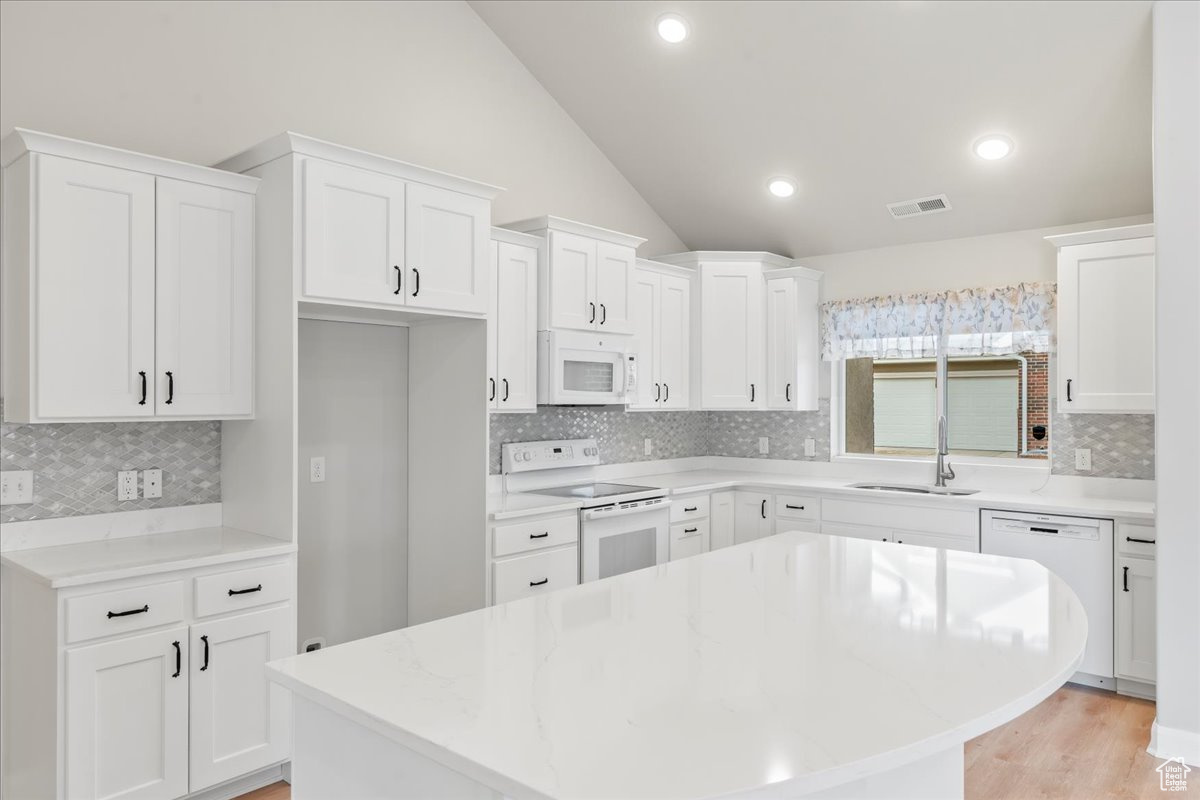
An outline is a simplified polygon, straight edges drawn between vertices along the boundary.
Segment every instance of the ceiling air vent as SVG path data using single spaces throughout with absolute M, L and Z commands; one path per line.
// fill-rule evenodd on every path
M 888 209 L 894 218 L 898 219 L 915 216 L 934 214 L 952 209 L 946 194 L 939 195 L 887 204 Z

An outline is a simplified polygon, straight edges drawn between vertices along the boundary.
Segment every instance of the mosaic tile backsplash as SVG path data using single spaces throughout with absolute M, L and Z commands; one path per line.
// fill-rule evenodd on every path
M 1152 480 L 1155 476 L 1155 418 L 1153 414 L 1074 414 L 1054 414 L 1051 426 L 1053 440 L 1052 453 L 1052 474 L 1061 475 Z M 1075 470 L 1074 451 L 1078 448 L 1091 449 L 1092 470 L 1087 472 Z
M 209 422 L 84 423 L 23 425 L 0 422 L 0 470 L 34 470 L 34 503 L 0 507 L 0 523 L 27 520 L 220 502 L 221 423 Z M 163 496 L 157 499 L 116 502 L 116 472 L 123 469 L 163 469 Z

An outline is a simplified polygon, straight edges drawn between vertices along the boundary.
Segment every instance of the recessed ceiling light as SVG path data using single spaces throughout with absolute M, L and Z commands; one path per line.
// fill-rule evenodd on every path
M 986 160 L 996 160 L 1004 158 L 1012 152 L 1014 144 L 1011 138 L 1003 135 L 994 134 L 982 137 L 975 142 L 973 149 L 977 156 Z
M 792 196 L 796 191 L 796 185 L 794 181 L 785 177 L 776 177 L 769 180 L 767 184 L 768 191 L 774 196 L 780 198 L 787 198 Z
M 677 14 L 669 13 L 658 18 L 656 25 L 657 32 L 664 41 L 673 44 L 683 42 L 689 36 L 689 29 L 685 20 Z

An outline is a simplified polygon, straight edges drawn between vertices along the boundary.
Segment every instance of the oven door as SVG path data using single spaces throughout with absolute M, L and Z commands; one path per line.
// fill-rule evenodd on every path
M 636 377 L 636 358 L 628 359 L 624 343 L 617 347 L 608 341 L 586 335 L 572 336 L 551 333 L 539 342 L 539 366 L 545 365 L 545 374 L 539 376 L 539 403 L 559 405 L 593 405 L 624 404 Z
M 660 503 L 649 510 L 641 509 L 607 511 L 587 510 L 582 511 L 581 538 L 581 580 L 587 582 L 668 562 L 669 534 L 669 503 Z

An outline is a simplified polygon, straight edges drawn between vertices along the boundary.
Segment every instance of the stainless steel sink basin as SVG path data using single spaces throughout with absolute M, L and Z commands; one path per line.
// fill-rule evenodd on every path
M 959 496 L 971 495 L 979 492 L 979 490 L 969 489 L 959 489 L 947 487 L 895 484 L 857 483 L 850 485 L 850 488 L 928 495 Z

